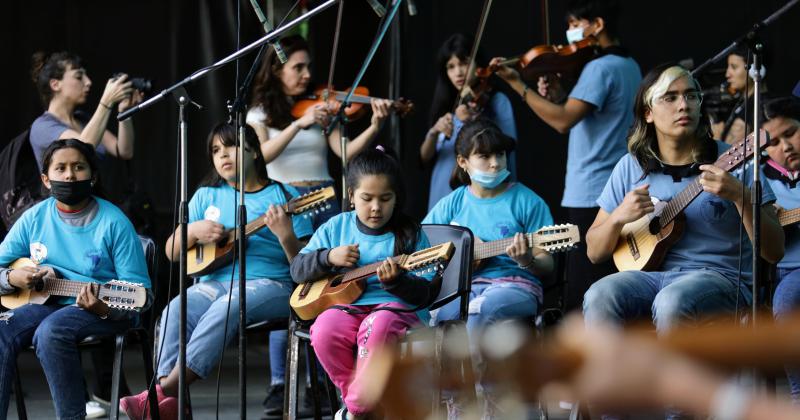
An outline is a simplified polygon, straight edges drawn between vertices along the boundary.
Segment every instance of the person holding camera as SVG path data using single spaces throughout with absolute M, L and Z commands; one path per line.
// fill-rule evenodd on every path
M 38 52 L 32 56 L 32 78 L 46 108 L 45 112 L 34 121 L 30 130 L 30 142 L 38 165 L 41 170 L 43 151 L 56 139 L 77 138 L 86 143 L 93 145 L 100 156 L 108 154 L 121 159 L 132 159 L 134 151 L 134 131 L 131 119 L 119 123 L 118 136 L 105 129 L 114 108 L 121 112 L 141 102 L 144 94 L 135 87 L 124 73 L 108 80 L 97 108 L 92 115 L 76 112 L 76 107 L 85 104 L 92 82 L 81 63 L 80 57 L 72 53 L 63 51 L 50 54 Z

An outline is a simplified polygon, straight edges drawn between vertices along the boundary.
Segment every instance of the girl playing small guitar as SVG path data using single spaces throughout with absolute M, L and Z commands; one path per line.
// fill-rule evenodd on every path
M 469 227 L 478 239 L 485 240 L 496 240 L 513 236 L 515 241 L 506 249 L 507 255 L 490 258 L 473 275 L 467 327 L 471 336 L 487 325 L 503 319 L 522 319 L 535 316 L 542 299 L 542 288 L 539 277 L 552 271 L 553 259 L 546 251 L 529 248 L 523 234 L 553 223 L 549 208 L 539 196 L 523 185 L 509 180 L 509 172 L 506 168 L 506 156 L 514 148 L 514 142 L 500 131 L 496 125 L 484 118 L 465 124 L 455 143 L 457 166 L 450 181 L 454 191 L 442 199 L 425 218 L 423 223 L 454 224 Z M 455 301 L 441 308 L 436 317 L 437 321 L 459 318 L 459 302 Z M 485 393 L 487 402 L 484 418 L 493 418 L 495 408 L 489 393 Z M 455 417 L 459 407 L 450 400 L 447 407 Z
M 5 419 L 15 371 L 16 358 L 18 351 L 33 344 L 48 381 L 58 418 L 81 418 L 85 416 L 85 387 L 77 343 L 91 335 L 113 335 L 133 327 L 138 319 L 135 313 L 109 308 L 105 302 L 97 298 L 98 290 L 97 284 L 118 279 L 151 287 L 142 247 L 133 227 L 119 208 L 94 195 L 98 180 L 96 155 L 93 146 L 76 139 L 54 140 L 43 153 L 42 181 L 52 196 L 26 211 L 14 225 L 0 246 L 0 267 L 6 267 L 19 258 L 30 257 L 38 266 L 15 269 L 0 268 L 0 294 L 10 294 L 19 289 L 32 289 L 56 276 L 86 283 L 76 298 L 52 298 L 45 304 L 27 304 L 0 315 L 0 416 Z
M 336 415 L 336 419 L 361 419 L 375 408 L 364 397 L 364 384 L 358 374 L 366 370 L 375 349 L 404 335 L 407 328 L 428 321 L 429 315 L 425 308 L 412 313 L 409 308 L 424 306 L 430 298 L 429 279 L 401 272 L 397 264 L 388 257 L 406 254 L 429 247 L 429 242 L 417 223 L 402 212 L 406 197 L 399 162 L 380 148 L 362 152 L 351 161 L 347 169 L 348 191 L 354 210 L 333 217 L 316 231 L 308 244 L 291 263 L 292 278 L 299 283 L 315 280 L 340 270 L 385 261 L 377 271 L 377 275 L 367 279 L 367 286 L 362 296 L 351 305 L 341 305 L 327 310 L 318 316 L 311 328 L 311 342 L 323 367 L 342 394 L 344 406 Z

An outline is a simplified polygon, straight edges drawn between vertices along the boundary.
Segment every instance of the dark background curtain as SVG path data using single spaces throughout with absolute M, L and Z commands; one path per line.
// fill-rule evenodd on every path
M 215 0 L 62 0 L 32 1 L 12 0 L 3 2 L 2 25 L 3 81 L 0 85 L 0 146 L 30 125 L 44 111 L 30 77 L 30 56 L 37 50 L 51 51 L 68 50 L 81 55 L 93 84 L 85 110 L 93 113 L 108 78 L 116 71 L 154 79 L 156 92 L 232 52 L 236 47 L 237 6 L 241 7 L 241 42 L 244 46 L 264 34 L 247 0 Z M 620 39 L 645 72 L 660 62 L 693 59 L 696 65 L 713 55 L 753 24 L 787 2 L 778 0 L 648 1 L 622 0 L 619 27 Z M 418 15 L 410 18 L 402 7 L 399 22 L 400 63 L 399 94 L 414 101 L 417 112 L 401 121 L 399 138 L 390 138 L 388 124 L 377 141 L 394 146 L 403 159 L 411 198 L 407 211 L 421 219 L 426 209 L 429 172 L 419 163 L 418 148 L 428 128 L 428 113 L 435 80 L 434 56 L 441 42 L 454 32 L 475 33 L 483 0 L 417 0 Z M 171 230 L 176 170 L 177 107 L 173 100 L 166 100 L 135 116 L 136 142 L 135 157 L 129 164 L 109 157 L 104 164 L 104 180 L 112 199 L 123 200 L 134 186 L 150 197 L 158 218 L 154 235 L 160 245 Z M 566 159 L 566 139 L 540 121 L 514 93 L 506 91 L 514 107 L 519 134 L 517 160 L 520 180 L 542 196 L 550 205 L 557 220 L 561 216 L 560 203 Z M 235 95 L 236 65 L 230 64 L 188 87 L 191 97 L 205 108 L 189 111 L 190 132 L 190 192 L 210 167 L 203 147 L 210 126 L 227 118 L 226 102 Z M 481 47 L 487 56 L 515 56 L 543 42 L 541 2 L 526 0 L 496 0 L 489 18 Z M 344 29 L 334 81 L 339 89 L 351 84 L 375 34 L 379 21 L 364 0 L 345 0 Z M 794 9 L 765 32 L 769 91 L 787 94 L 800 77 L 796 27 L 800 22 L 800 8 Z M 308 25 L 315 82 L 322 84 L 327 79 L 336 15 L 335 7 L 312 19 Z M 374 96 L 387 96 L 391 74 L 390 40 L 388 36 L 363 80 Z M 565 0 L 550 1 L 552 42 L 564 42 L 566 25 L 563 17 Z M 251 54 L 238 65 L 242 79 L 256 54 Z M 275 0 L 281 11 L 289 8 L 290 0 Z M 331 159 L 331 171 L 338 175 L 341 171 L 335 159 Z M 353 134 L 357 134 L 366 121 L 353 123 Z M 715 69 L 724 72 L 724 62 Z M 321 2 L 309 1 L 309 8 Z M 723 81 L 720 72 L 715 82 Z

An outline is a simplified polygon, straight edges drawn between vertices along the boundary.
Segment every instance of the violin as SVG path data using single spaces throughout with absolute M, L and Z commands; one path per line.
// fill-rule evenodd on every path
M 566 45 L 540 45 L 532 48 L 520 56 L 502 61 L 484 68 L 477 68 L 468 85 L 463 89 L 460 104 L 471 102 L 477 105 L 478 109 L 482 109 L 489 100 L 492 89 L 489 79 L 501 66 L 512 66 L 519 72 L 522 79 L 528 81 L 535 81 L 541 76 L 558 73 L 563 77 L 570 79 L 577 80 L 583 67 L 590 61 L 599 55 L 599 43 L 594 36 L 589 36 L 580 41 Z
M 325 101 L 325 94 L 326 88 L 318 88 L 313 94 L 303 96 L 292 106 L 291 115 L 295 118 L 299 118 L 303 116 L 308 109 L 320 104 L 326 104 L 331 113 L 337 113 L 349 90 L 345 91 L 328 90 L 327 101 Z M 353 120 L 357 119 L 366 114 L 367 108 L 364 106 L 370 104 L 371 99 L 380 99 L 368 96 L 370 91 L 365 87 L 360 86 L 355 89 L 354 93 L 350 98 L 350 102 L 344 113 L 348 120 Z M 401 98 L 392 102 L 391 110 L 403 118 L 414 110 L 414 105 L 411 101 Z
M 579 77 L 582 69 L 586 64 L 600 54 L 600 46 L 598 40 L 593 36 L 588 36 L 580 41 L 566 45 L 540 45 L 532 48 L 518 57 L 501 62 L 497 65 L 515 65 L 522 79 L 528 81 L 535 81 L 541 76 L 558 73 L 565 77 L 575 80 Z

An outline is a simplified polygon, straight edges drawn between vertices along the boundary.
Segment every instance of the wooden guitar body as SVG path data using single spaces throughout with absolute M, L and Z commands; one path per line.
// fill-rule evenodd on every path
M 364 291 L 366 286 L 365 280 L 345 282 L 342 282 L 344 275 L 336 275 L 312 282 L 309 282 L 296 287 L 290 299 L 290 305 L 301 320 L 310 320 L 316 318 L 320 313 L 334 305 L 350 304 L 358 299 Z
M 235 242 L 235 230 L 232 229 L 227 232 L 227 237 L 215 243 L 199 244 L 194 247 L 187 252 L 187 273 L 192 276 L 199 277 L 210 273 L 226 265 L 232 261 L 233 249 Z
M 685 228 L 685 216 L 682 212 L 671 222 L 659 229 L 653 227 L 658 226 L 654 221 L 658 220 L 667 202 L 657 202 L 654 212 L 624 226 L 621 232 L 613 257 L 614 263 L 619 271 L 637 270 L 642 271 L 652 271 L 658 269 L 662 264 L 667 251 L 681 238 Z M 651 232 L 656 229 L 655 233 Z

